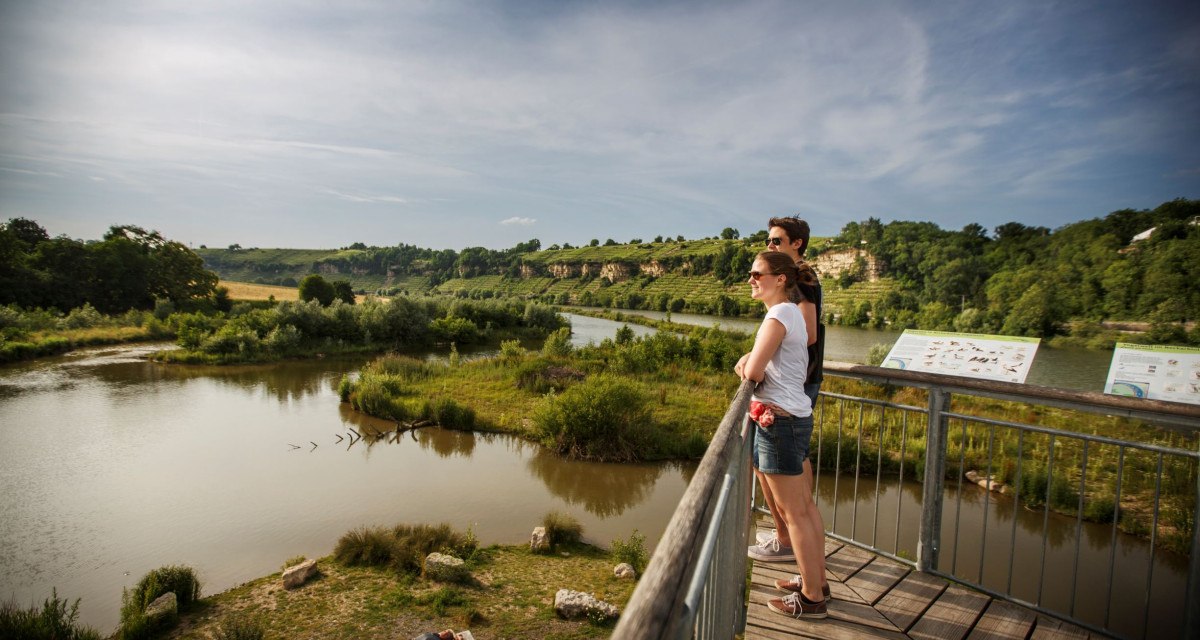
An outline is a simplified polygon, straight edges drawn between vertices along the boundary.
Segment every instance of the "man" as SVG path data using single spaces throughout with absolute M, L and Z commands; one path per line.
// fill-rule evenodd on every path
M 807 299 L 800 304 L 808 329 L 809 357 L 810 369 L 803 389 L 815 408 L 822 378 L 821 368 L 824 349 L 824 334 L 820 322 L 822 295 L 819 281 L 803 259 L 810 239 L 810 226 L 799 217 L 776 217 L 769 220 L 768 229 L 767 250 L 784 252 L 799 265 L 803 264 L 805 272 L 812 273 L 813 283 L 808 287 L 802 287 Z M 755 560 L 769 562 L 792 562 L 796 559 L 792 548 L 786 544 L 789 538 L 773 496 L 761 473 L 756 471 L 765 501 L 777 525 L 776 533 L 760 535 L 759 544 L 748 547 L 748 555 Z M 806 509 L 808 516 L 804 522 L 805 529 L 801 534 L 824 537 L 824 523 L 818 508 Z M 802 586 L 800 575 L 788 580 L 776 580 L 776 587 L 782 591 L 800 593 Z M 802 476 L 808 485 L 807 491 L 810 496 L 815 486 L 811 461 L 805 459 Z M 829 599 L 829 588 L 822 575 L 822 593 Z

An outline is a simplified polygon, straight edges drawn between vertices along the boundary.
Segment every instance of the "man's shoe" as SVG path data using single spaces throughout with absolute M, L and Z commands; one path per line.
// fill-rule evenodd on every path
M 796 575 L 789 580 L 776 580 L 775 585 L 778 590 L 785 592 L 798 594 L 802 592 L 802 579 L 800 575 Z M 822 589 L 822 595 L 827 600 L 831 599 L 830 587 L 827 582 Z
M 766 541 L 753 546 L 748 546 L 748 556 L 755 560 L 765 562 L 795 562 L 795 554 L 791 548 L 782 546 L 777 537 L 772 537 Z
M 796 618 L 818 619 L 827 618 L 827 610 L 826 601 L 816 602 L 807 601 L 801 594 L 790 594 L 782 598 L 770 599 L 767 604 L 771 611 Z

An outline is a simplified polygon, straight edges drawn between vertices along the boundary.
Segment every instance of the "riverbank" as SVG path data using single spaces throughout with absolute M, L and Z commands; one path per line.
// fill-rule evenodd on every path
M 268 637 L 335 637 L 388 640 L 413 637 L 426 631 L 470 629 L 475 638 L 597 638 L 611 635 L 611 627 L 586 621 L 559 620 L 553 609 L 554 593 L 561 588 L 585 591 L 623 610 L 637 583 L 613 577 L 614 560 L 602 548 L 580 543 L 550 555 L 532 554 L 527 545 L 496 545 L 476 553 L 475 585 L 456 585 L 403 576 L 392 570 L 343 566 L 330 556 L 318 559 L 319 577 L 295 590 L 283 590 L 279 572 L 202 599 L 194 611 L 181 615 L 180 623 L 165 637 L 179 639 L 207 639 L 231 615 L 253 615 L 263 626 Z

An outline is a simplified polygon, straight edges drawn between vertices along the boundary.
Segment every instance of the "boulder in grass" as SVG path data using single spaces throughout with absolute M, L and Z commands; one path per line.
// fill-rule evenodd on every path
M 157 598 L 146 607 L 144 613 L 147 623 L 150 628 L 166 627 L 174 624 L 178 616 L 178 601 L 174 592 L 167 592 Z
M 637 575 L 635 569 L 628 563 L 621 563 L 614 568 L 614 576 L 619 579 L 635 579 Z
M 587 593 L 565 589 L 561 589 L 556 593 L 554 605 L 556 613 L 564 619 L 574 619 L 594 615 L 613 620 L 619 616 L 619 611 L 614 605 L 597 599 L 592 595 Z
M 435 552 L 428 555 L 425 561 L 425 577 L 444 582 L 464 582 L 470 579 L 470 573 L 466 568 L 463 560 L 452 556 Z
M 296 565 L 289 567 L 283 572 L 282 577 L 283 585 L 285 589 L 293 589 L 302 585 L 317 574 L 316 559 L 310 559 Z
M 530 547 L 532 552 L 539 553 L 548 552 L 550 547 L 548 535 L 545 527 L 540 526 L 534 528 L 531 537 Z

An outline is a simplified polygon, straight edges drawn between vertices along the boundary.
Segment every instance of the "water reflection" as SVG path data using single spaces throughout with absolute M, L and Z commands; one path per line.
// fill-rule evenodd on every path
M 664 464 L 624 464 L 577 462 L 568 463 L 549 450 L 540 447 L 527 461 L 527 468 L 544 483 L 551 492 L 572 505 L 579 505 L 593 515 L 607 517 L 620 515 L 628 509 L 645 501 L 664 469 Z
M 454 431 L 435 427 L 418 429 L 414 432 L 410 431 L 422 450 L 433 450 L 440 458 L 448 458 L 452 456 L 471 458 L 476 448 L 476 443 L 480 438 L 473 433 Z

